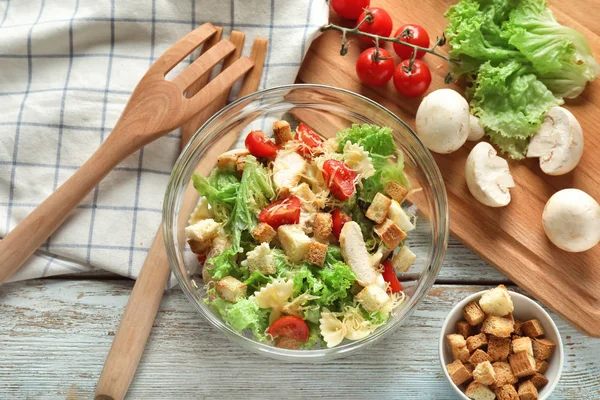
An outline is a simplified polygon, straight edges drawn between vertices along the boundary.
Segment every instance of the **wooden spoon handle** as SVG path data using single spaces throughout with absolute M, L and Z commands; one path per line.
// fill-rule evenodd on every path
M 113 132 L 82 167 L 65 182 L 0 241 L 0 284 L 4 283 L 43 243 L 61 224 L 69 214 L 83 199 L 120 161 L 140 147 L 142 143 L 124 143 L 119 140 L 118 123 Z

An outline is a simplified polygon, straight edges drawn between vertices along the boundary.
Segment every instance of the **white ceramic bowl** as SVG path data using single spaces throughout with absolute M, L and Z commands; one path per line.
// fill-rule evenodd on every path
M 548 361 L 549 367 L 545 375 L 550 382 L 539 391 L 539 400 L 544 400 L 548 398 L 555 388 L 559 381 L 562 372 L 564 361 L 564 353 L 562 341 L 558 330 L 550 315 L 539 305 L 533 300 L 528 297 L 518 293 L 510 291 L 515 310 L 513 314 L 515 318 L 524 321 L 536 318 L 540 321 L 545 332 L 545 337 L 556 343 L 556 347 Z M 448 334 L 456 333 L 455 325 L 459 320 L 464 319 L 462 311 L 465 305 L 472 301 L 478 301 L 485 291 L 472 294 L 460 302 L 450 311 L 443 324 L 439 340 L 439 352 L 440 362 L 446 378 L 455 391 L 461 399 L 470 400 L 460 388 L 453 383 L 446 369 L 446 365 L 453 362 L 452 355 L 446 340 Z

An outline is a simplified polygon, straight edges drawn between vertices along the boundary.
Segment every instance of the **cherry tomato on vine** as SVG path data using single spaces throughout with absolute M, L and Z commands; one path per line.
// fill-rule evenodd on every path
M 422 47 L 428 48 L 430 41 L 427 31 L 421 26 L 413 24 L 406 24 L 399 28 L 394 35 L 394 37 L 398 38 L 402 41 Z M 412 56 L 414 49 L 408 46 L 405 46 L 401 44 L 394 43 L 393 46 L 395 53 L 402 59 L 408 59 Z M 422 58 L 425 54 L 423 50 L 418 50 L 415 58 Z
M 394 73 L 395 65 L 391 55 L 387 50 L 380 48 L 378 54 L 376 48 L 372 47 L 362 52 L 357 59 L 356 68 L 356 72 L 361 82 L 370 86 L 381 86 L 388 82 L 392 77 Z
M 393 22 L 388 12 L 381 8 L 373 7 L 360 14 L 357 23 L 364 19 L 369 11 L 372 15 L 372 21 L 366 21 L 359 27 L 359 31 L 380 36 L 389 37 L 393 28 Z M 359 36 L 359 39 L 367 43 L 371 44 L 375 43 L 374 39 L 367 37 Z
M 346 164 L 340 161 L 332 159 L 329 159 L 324 162 L 322 170 L 323 177 L 334 197 L 342 201 L 346 200 L 354 194 L 355 190 L 356 173 Z
M 334 209 L 332 212 L 332 232 L 336 239 L 340 240 L 339 239 L 342 229 L 346 222 L 352 221 L 351 217 L 339 209 Z
M 410 63 L 410 59 L 405 59 L 397 67 L 394 74 L 393 81 L 396 90 L 402 95 L 408 97 L 418 97 L 424 94 L 429 87 L 432 79 L 430 71 L 426 64 L 422 61 L 418 59 L 415 60 L 411 68 Z
M 249 152 L 256 157 L 271 157 L 276 155 L 278 148 L 278 146 L 273 142 L 261 131 L 257 130 L 258 131 L 251 131 L 248 135 L 245 140 L 245 145 Z
M 340 16 L 347 19 L 356 20 L 362 12 L 364 8 L 368 8 L 370 4 L 370 0 L 331 0 L 331 4 L 335 12 Z

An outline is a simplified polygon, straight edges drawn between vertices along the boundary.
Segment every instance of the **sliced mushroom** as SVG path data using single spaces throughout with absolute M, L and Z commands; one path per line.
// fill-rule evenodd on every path
M 576 189 L 564 189 L 554 194 L 548 201 L 543 212 L 542 219 L 545 232 L 552 243 L 563 250 L 571 252 L 582 252 L 594 247 L 600 240 L 600 206 L 597 201 L 583 191 Z
M 469 189 L 473 196 L 479 201 L 485 205 L 492 207 L 499 207 L 506 206 L 512 198 L 508 189 L 516 186 L 510 173 L 507 161 L 502 158 L 497 156 L 496 150 L 487 142 L 480 142 L 471 151 L 467 159 L 465 170 L 466 181 Z
M 484 137 L 485 133 L 484 128 L 480 125 L 479 120 L 480 119 L 472 115 L 470 115 L 470 128 L 467 140 L 470 141 L 478 141 L 482 139 Z
M 470 120 L 469 107 L 467 101 L 456 91 L 449 89 L 440 89 L 431 93 L 423 99 L 417 111 L 416 118 L 416 128 L 418 136 L 429 150 L 437 153 L 446 154 L 455 151 L 463 145 L 467 139 L 470 129 Z
M 547 113 L 538 133 L 530 140 L 527 157 L 539 157 L 540 167 L 545 174 L 552 175 L 562 175 L 567 173 L 574 169 L 582 157 L 584 142 L 582 129 L 579 123 L 572 113 L 566 109 L 561 107 L 553 107 Z

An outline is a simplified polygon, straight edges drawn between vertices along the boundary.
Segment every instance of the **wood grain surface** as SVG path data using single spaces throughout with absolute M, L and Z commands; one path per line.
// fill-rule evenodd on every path
M 165 296 L 137 374 L 127 399 L 281 399 L 285 388 L 285 398 L 292 399 L 334 398 L 339 399 L 454 399 L 455 395 L 443 375 L 438 359 L 437 342 L 443 320 L 453 305 L 469 294 L 490 287 L 458 285 L 436 285 L 407 323 L 382 341 L 351 357 L 315 365 L 284 363 L 250 353 L 232 342 L 208 324 L 179 290 L 170 291 Z M 104 281 L 48 279 L 8 284 L 0 288 L 0 399 L 90 399 L 117 326 L 133 285 L 129 280 Z M 600 399 L 600 341 L 587 338 L 553 314 L 565 345 L 565 366 L 561 380 L 551 399 Z
M 467 155 L 474 144 L 470 143 L 451 155 L 434 155 L 444 178 L 450 203 L 451 232 L 473 250 L 542 302 L 589 335 L 600 337 L 600 245 L 587 252 L 577 254 L 564 252 L 551 244 L 544 234 L 541 219 L 543 208 L 549 197 L 560 189 L 574 187 L 585 191 L 600 200 L 600 157 L 596 156 L 600 148 L 600 81 L 591 83 L 579 98 L 567 101 L 566 106 L 581 123 L 585 137 L 585 150 L 580 164 L 573 172 L 561 177 L 551 177 L 542 173 L 536 159 L 510 163 L 511 171 L 517 185 L 511 192 L 513 200 L 509 206 L 499 209 L 489 208 L 477 202 L 469 193 L 464 176 L 464 167 Z M 364 46 L 357 40 L 353 42 L 346 57 L 339 56 L 340 32 L 327 31 L 313 43 L 300 71 L 299 78 L 300 82 L 326 84 L 344 88 L 363 94 L 384 105 L 414 128 L 414 117 L 421 99 L 406 99 L 396 93 L 391 82 L 381 88 L 369 88 L 361 85 L 355 74 L 355 61 Z M 390 12 L 396 28 L 403 23 L 417 23 L 425 26 L 431 36 L 441 35 L 446 23 L 442 13 L 456 0 L 423 0 L 418 4 L 388 0 L 373 0 L 371 5 L 383 7 Z M 594 0 L 578 0 L 566 2 L 555 0 L 550 3 L 559 22 L 577 29 L 587 38 L 595 55 L 600 57 L 600 31 L 597 16 L 600 11 L 600 3 Z M 446 86 L 443 81 L 447 68 L 446 61 L 427 54 L 424 59 L 432 70 L 433 80 L 430 91 Z M 332 22 L 340 22 L 332 11 Z M 454 89 L 462 91 L 457 85 L 449 85 Z

